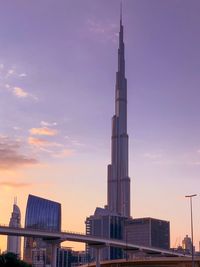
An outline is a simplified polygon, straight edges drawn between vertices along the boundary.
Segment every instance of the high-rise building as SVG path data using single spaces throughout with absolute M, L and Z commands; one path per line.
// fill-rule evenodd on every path
M 57 249 L 57 266 L 60 267 L 74 267 L 82 265 L 86 265 L 88 263 L 88 259 L 86 254 L 85 251 L 75 251 L 68 247 L 62 247 Z
M 134 219 L 126 220 L 125 225 L 124 232 L 125 230 L 124 236 L 127 243 L 130 243 L 143 246 L 152 247 L 150 246 L 159 248 L 168 249 L 170 248 L 170 225 L 169 221 L 151 218 L 137 218 L 139 219 Z
M 108 167 L 108 181 L 107 204 L 104 208 L 96 208 L 94 215 L 90 216 L 86 219 L 86 234 L 89 235 L 99 236 L 108 238 L 119 239 L 123 239 L 124 227 L 124 221 L 130 217 L 130 179 L 128 176 L 128 145 L 127 122 L 127 82 L 125 76 L 125 70 L 124 47 L 123 35 L 122 14 L 120 20 L 119 44 L 118 53 L 118 69 L 116 75 L 115 98 L 115 114 L 112 119 L 112 132 L 111 151 L 112 149 L 111 163 Z M 108 247 L 101 250 L 101 258 L 102 260 L 122 258 L 123 254 L 122 248 Z M 95 252 L 93 248 L 87 248 L 87 250 L 91 259 L 95 259 Z
M 7 251 L 10 252 L 14 253 L 14 254 L 18 255 L 19 258 L 21 254 L 21 237 L 17 236 L 8 236 L 7 241 Z M 13 210 L 11 216 L 9 224 L 9 227 L 14 227 L 16 228 L 21 227 L 21 215 L 19 207 L 17 205 L 16 198 L 13 205 Z
M 38 229 L 42 230 L 55 231 L 61 231 L 61 204 L 56 202 L 35 196 L 29 195 L 26 209 L 25 224 L 25 228 Z M 40 238 L 26 237 L 24 240 L 24 260 L 29 263 L 30 263 L 35 267 L 44 267 L 49 266 L 51 261 L 52 251 L 52 244 L 43 240 Z
M 134 244 L 159 247 L 169 249 L 170 243 L 169 222 L 157 219 L 146 218 L 132 219 L 130 215 L 130 181 L 128 169 L 129 158 L 128 153 L 127 115 L 127 81 L 125 75 L 125 50 L 123 36 L 122 13 L 121 11 L 120 20 L 119 45 L 118 52 L 118 69 L 116 73 L 115 98 L 115 113 L 112 119 L 111 162 L 108 166 L 107 185 L 107 205 L 103 208 L 96 208 L 94 215 L 92 215 L 86 218 L 86 234 L 91 235 L 108 238 L 127 240 L 129 237 L 129 242 Z M 124 254 L 121 249 L 110 247 L 101 249 L 101 260 L 105 260 L 122 258 Z M 94 248 L 86 247 L 91 259 L 95 258 Z
M 71 267 L 72 257 L 72 250 L 71 248 L 67 248 L 61 247 L 63 248 L 58 248 L 57 251 L 57 266 L 62 267 Z
M 191 255 L 192 251 L 192 242 L 191 238 L 187 235 L 186 235 L 183 240 L 182 243 L 182 248 L 187 252 L 185 253 L 190 253 Z M 193 247 L 193 251 L 195 251 L 195 247 Z
M 124 229 L 124 223 L 127 218 L 120 216 L 116 213 L 112 213 L 107 209 L 100 208 L 96 208 L 94 215 L 91 216 L 86 219 L 86 234 L 98 237 L 102 237 L 110 239 L 116 239 L 120 240 L 123 239 Z M 102 260 L 113 259 L 118 259 L 123 258 L 123 252 L 121 248 L 113 247 L 104 247 L 106 248 L 102 248 L 100 252 L 100 256 Z M 92 247 L 87 247 L 87 252 L 91 261 L 95 260 L 96 254 L 96 250 Z
M 108 185 L 107 202 L 109 210 L 118 214 L 125 217 L 130 217 L 130 179 L 128 173 L 128 145 L 127 122 L 127 81 L 125 77 L 125 68 L 124 47 L 123 34 L 122 15 L 121 13 L 120 24 L 119 40 L 118 57 L 118 70 L 116 74 L 115 99 L 115 114 L 112 119 L 112 130 L 111 153 L 111 163 L 108 167 Z

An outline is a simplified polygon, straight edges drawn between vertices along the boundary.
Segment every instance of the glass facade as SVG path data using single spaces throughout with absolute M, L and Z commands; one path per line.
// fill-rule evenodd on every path
M 109 210 L 100 208 L 96 208 L 95 214 L 91 216 L 86 219 L 86 235 L 90 235 L 98 237 L 102 237 L 106 238 L 111 239 L 123 240 L 124 228 L 124 224 L 127 218 L 120 216 L 116 215 L 115 213 L 111 213 Z M 107 246 L 109 247 L 102 248 L 101 251 L 101 260 L 104 260 L 119 259 L 123 258 L 123 251 L 121 248 L 113 247 Z M 86 246 L 86 250 L 89 256 L 90 260 L 90 261 L 94 261 L 96 256 L 96 252 L 94 248 Z
M 28 228 L 39 229 L 51 231 L 60 231 L 61 229 L 61 204 L 56 202 L 38 197 L 31 195 L 29 195 L 27 204 L 25 222 L 25 227 Z
M 21 251 L 21 237 L 19 236 L 8 236 L 7 241 L 7 251 L 10 252 L 11 252 L 19 256 L 20 259 Z M 9 226 L 10 227 L 14 227 L 16 228 L 21 227 L 21 213 L 19 207 L 18 207 L 15 202 L 13 206 L 13 211 L 10 219 Z
M 25 221 L 25 228 L 33 229 L 37 229 L 49 231 L 61 231 L 61 204 L 56 202 L 39 197 L 33 195 L 29 195 L 27 203 Z M 30 263 L 35 267 L 44 267 L 49 265 L 51 261 L 51 243 L 49 243 L 40 238 L 28 237 L 24 239 L 24 260 L 29 263 Z M 39 262 L 35 260 L 35 252 L 40 253 L 40 249 L 43 255 L 42 257 L 43 261 L 40 260 Z

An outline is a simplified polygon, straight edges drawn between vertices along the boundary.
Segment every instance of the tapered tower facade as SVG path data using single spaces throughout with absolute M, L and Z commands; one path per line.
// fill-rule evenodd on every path
M 118 53 L 118 70 L 116 74 L 115 102 L 115 113 L 112 119 L 112 130 L 111 153 L 111 163 L 108 167 L 108 183 L 107 204 L 109 210 L 127 218 L 130 217 L 130 179 L 128 173 L 128 145 L 127 122 L 127 81 L 125 77 L 125 59 L 124 55 L 125 51 L 124 46 L 123 35 L 122 14 L 120 20 L 119 44 Z
M 120 18 L 119 46 L 118 51 L 118 69 L 116 75 L 115 98 L 115 113 L 112 119 L 112 130 L 111 153 L 111 164 L 108 165 L 107 205 L 103 208 L 97 207 L 93 215 L 86 218 L 86 234 L 106 238 L 118 239 L 123 240 L 124 238 L 124 229 L 125 223 L 130 216 L 130 179 L 128 175 L 128 145 L 127 122 L 127 81 L 125 77 L 125 69 L 124 46 L 123 35 L 122 14 Z M 121 248 L 113 247 L 108 247 L 101 249 L 101 260 L 119 259 L 124 257 L 124 254 Z M 89 255 L 90 260 L 95 260 L 95 249 L 91 247 L 86 246 L 86 249 Z
M 15 254 L 20 258 L 21 252 L 21 237 L 19 236 L 8 236 L 7 241 L 7 252 L 11 252 Z M 16 197 L 13 205 L 13 209 L 10 220 L 9 225 L 9 227 L 20 228 L 21 226 L 21 213 L 19 208 L 17 205 Z

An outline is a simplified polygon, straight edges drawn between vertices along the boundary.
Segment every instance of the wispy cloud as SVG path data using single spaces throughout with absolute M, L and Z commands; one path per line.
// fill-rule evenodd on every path
M 100 40 L 103 41 L 111 41 L 116 43 L 118 36 L 118 26 L 114 23 L 109 22 L 105 23 L 98 21 L 95 19 L 88 19 L 87 22 L 88 27 L 90 32 L 98 36 L 100 36 Z
M 13 128 L 16 132 L 17 131 L 21 130 L 21 127 L 17 126 L 13 126 Z
M 41 156 L 45 155 L 46 158 L 46 156 L 50 156 L 56 158 L 63 158 L 71 156 L 75 153 L 77 148 L 78 149 L 84 146 L 84 144 L 80 142 L 76 139 L 71 138 L 68 136 L 64 136 L 64 140 L 61 139 L 63 138 L 61 134 L 58 135 L 59 139 L 57 138 L 58 132 L 58 130 L 54 128 L 57 126 L 57 122 L 53 122 L 41 121 L 40 124 L 43 127 L 33 128 L 29 129 L 30 136 L 28 138 L 28 143 L 33 152 L 40 155 Z M 58 139 L 59 141 L 55 140 Z
M 14 76 L 16 72 L 14 68 L 10 69 L 8 69 L 6 73 L 6 76 L 5 77 L 7 78 L 11 76 Z
M 28 139 L 28 143 L 31 145 L 39 147 L 42 146 L 40 147 L 46 146 L 50 146 L 51 143 L 50 142 L 46 140 L 41 138 L 37 138 L 30 136 Z
M 20 73 L 19 76 L 20 78 L 27 77 L 27 74 L 25 73 Z
M 21 145 L 19 142 L 10 140 L 9 138 L 4 136 L 0 136 L 0 169 L 11 169 L 19 167 L 28 165 L 32 165 L 38 163 L 38 161 L 34 158 L 27 156 L 20 152 Z
M 17 66 L 9 66 L 9 67 L 5 65 L 2 62 L 0 65 L 1 78 L 5 79 L 16 78 L 23 78 L 27 76 L 28 75 L 24 72 L 19 72 L 16 67 Z
M 30 136 L 28 139 L 28 143 L 35 149 L 40 152 L 43 152 L 47 154 L 52 157 L 57 158 L 64 158 L 72 156 L 74 154 L 75 150 L 70 148 L 66 148 L 65 145 L 55 142 L 48 141 L 42 138 L 37 138 Z
M 86 145 L 82 143 L 77 140 L 71 140 L 72 145 L 78 146 L 82 147 Z
M 85 145 L 85 144 L 76 139 L 71 138 L 71 137 L 67 135 L 63 137 L 68 141 L 68 142 L 71 146 L 75 146 L 84 147 Z
M 20 98 L 25 98 L 29 96 L 29 94 L 23 89 L 19 87 L 14 87 L 13 90 L 13 94 Z
M 46 127 L 42 127 L 40 128 L 31 128 L 29 131 L 31 135 L 39 135 L 43 136 L 41 135 L 48 136 L 54 136 L 58 134 L 58 131 L 57 130 Z
M 0 183 L 0 187 L 4 187 L 15 188 L 20 188 L 27 187 L 31 185 L 30 183 L 16 182 L 11 182 L 3 181 L 1 182 Z
M 145 152 L 144 157 L 152 160 L 156 160 L 161 158 L 163 156 L 159 153 L 146 153 Z
M 62 147 L 63 145 L 59 143 L 53 142 L 48 141 L 42 138 L 37 138 L 30 136 L 28 139 L 28 143 L 31 145 L 38 147 Z
M 7 68 L 4 64 L 1 63 L 0 66 L 0 83 L 1 87 L 3 90 L 5 89 L 10 92 L 15 96 L 22 99 L 31 98 L 37 101 L 38 99 L 35 95 L 29 92 L 28 91 L 27 89 L 23 88 L 22 83 L 22 78 L 26 78 L 27 76 L 28 75 L 24 72 L 18 72 L 16 67 Z M 19 83 L 20 85 L 20 86 L 18 85 Z
M 63 158 L 71 156 L 74 154 L 74 150 L 70 149 L 65 149 L 61 150 L 61 151 L 57 153 L 53 153 L 52 156 L 56 158 Z
M 34 95 L 30 93 L 24 89 L 18 86 L 13 86 L 7 83 L 5 84 L 4 85 L 5 89 L 10 92 L 15 96 L 18 98 L 31 98 L 35 100 L 36 101 L 39 99 Z
M 41 121 L 40 125 L 41 123 L 41 126 L 47 127 L 56 126 L 57 124 L 57 122 L 52 122 L 52 123 L 44 121 Z
M 11 86 L 11 89 L 13 94 L 19 98 L 31 98 L 35 100 L 36 101 L 39 99 L 34 95 L 28 92 L 24 89 L 20 87 L 16 87 L 16 86 L 12 88 Z

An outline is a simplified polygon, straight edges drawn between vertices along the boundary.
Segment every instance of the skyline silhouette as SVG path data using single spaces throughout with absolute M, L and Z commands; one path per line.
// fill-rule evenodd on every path
M 10 217 L 14 196 L 18 197 L 18 204 L 22 212 L 22 226 L 24 222 L 26 201 L 29 193 L 57 201 L 61 203 L 63 213 L 62 228 L 84 232 L 84 221 L 87 215 L 92 213 L 96 206 L 103 206 L 106 201 L 106 166 L 110 159 L 110 137 L 111 133 L 110 120 L 114 110 L 113 106 L 119 23 L 119 7 L 120 1 L 110 0 L 59 1 L 45 0 L 39 5 L 35 1 L 15 0 L 8 0 L 1 5 L 0 16 L 0 87 L 0 116 L 1 120 L 0 133 L 0 210 L 4 212 L 0 222 L 8 224 Z M 199 185 L 198 179 L 200 164 L 199 87 L 200 81 L 199 74 L 200 20 L 199 15 L 200 3 L 195 0 L 170 1 L 148 0 L 140 1 L 124 0 L 123 5 L 123 23 L 125 27 L 126 58 L 126 75 L 128 82 L 128 129 L 130 144 L 131 203 L 131 214 L 135 217 L 156 217 L 171 221 L 171 246 L 190 232 L 189 205 L 184 195 L 195 192 Z M 198 197 L 194 202 L 194 237 L 196 248 L 200 237 L 200 231 L 197 226 L 200 219 L 198 210 L 199 202 Z M 0 237 L 0 248 L 5 250 L 6 244 L 5 237 Z

